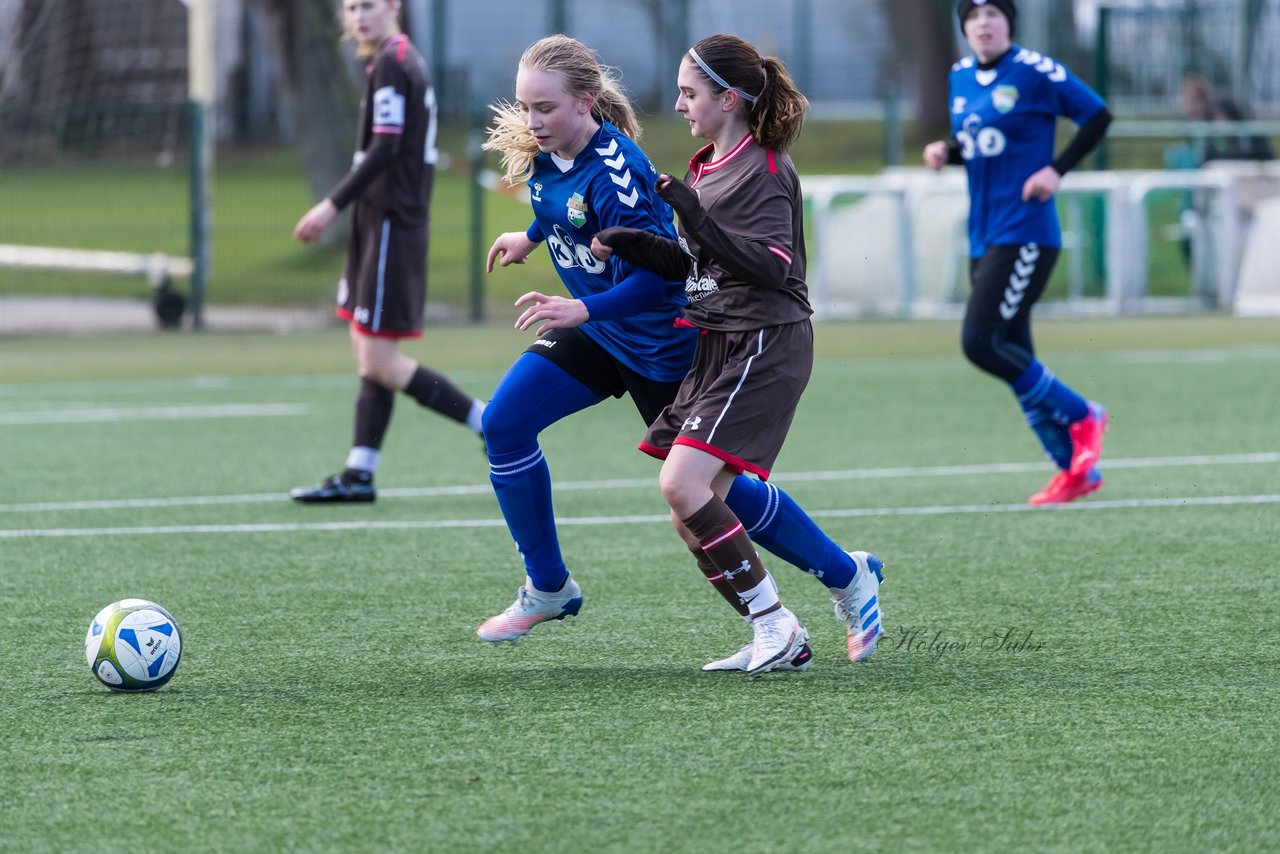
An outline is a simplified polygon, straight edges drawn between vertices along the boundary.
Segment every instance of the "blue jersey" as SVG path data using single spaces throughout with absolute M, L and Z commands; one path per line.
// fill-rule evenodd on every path
M 657 172 L 637 145 L 607 121 L 572 162 L 547 153 L 538 153 L 528 180 L 535 219 L 528 233 L 533 239 L 544 238 L 560 279 L 573 297 L 580 299 L 604 292 L 629 277 L 636 268 L 615 255 L 607 263 L 597 259 L 589 252 L 592 236 L 611 226 L 623 226 L 653 232 L 677 241 L 672 209 L 653 191 Z M 685 302 L 684 281 L 668 283 L 663 300 L 638 314 L 614 320 L 589 320 L 580 329 L 619 361 L 642 376 L 661 381 L 681 381 L 690 367 L 697 331 L 673 327 Z
M 971 257 L 981 257 L 992 245 L 1032 243 L 1054 248 L 1061 247 L 1061 233 L 1054 201 L 1022 200 L 1022 186 L 1032 174 L 1053 163 L 1056 119 L 1061 116 L 1083 125 L 1105 105 L 1100 97 L 1057 61 L 1015 45 L 990 69 L 982 70 L 973 56 L 954 64 L 949 77 L 952 131 L 964 159 L 969 185 L 970 207 L 968 224 Z

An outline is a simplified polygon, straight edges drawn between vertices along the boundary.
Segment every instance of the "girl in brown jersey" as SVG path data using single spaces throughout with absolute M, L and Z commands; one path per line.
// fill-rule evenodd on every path
M 682 321 L 701 330 L 694 362 L 673 403 L 661 412 L 641 443 L 641 450 L 664 460 L 659 481 L 677 531 L 698 558 L 700 568 L 728 600 L 741 599 L 755 632 L 754 643 L 705 669 L 745 670 L 753 675 L 790 664 L 808 634 L 779 598 L 777 588 L 751 543 L 758 528 L 765 528 L 779 555 L 790 560 L 788 544 L 819 537 L 840 555 L 810 570 L 827 585 L 847 633 L 849 658 L 862 661 L 870 655 L 882 630 L 878 594 L 882 562 L 867 552 L 842 553 L 797 505 L 767 481 L 812 370 L 813 343 L 806 283 L 801 188 L 787 150 L 798 136 L 808 103 L 777 58 L 762 58 L 752 45 L 732 35 L 715 35 L 701 40 L 682 57 L 675 108 L 688 122 L 693 136 L 711 141 L 692 157 L 685 181 L 661 174 L 656 188 L 680 216 L 680 244 L 630 229 L 605 229 L 592 245 L 602 258 L 613 252 L 669 276 L 685 278 L 688 302 Z M 747 520 L 729 506 L 772 508 Z
M 358 56 L 369 59 L 352 169 L 327 196 L 305 213 L 295 227 L 294 237 L 301 242 L 317 242 L 343 207 L 354 209 L 345 268 L 338 288 L 338 316 L 349 322 L 350 340 L 361 383 L 355 403 L 354 436 L 344 470 L 315 485 L 293 489 L 289 495 L 299 503 L 372 502 L 377 497 L 373 483 L 397 391 L 479 433 L 484 404 L 455 386 L 449 379 L 399 352 L 399 341 L 421 337 L 426 289 L 426 256 L 428 244 L 428 215 L 436 157 L 435 142 L 437 121 L 434 92 L 423 59 L 399 28 L 400 0 L 343 0 L 345 35 L 356 44 Z

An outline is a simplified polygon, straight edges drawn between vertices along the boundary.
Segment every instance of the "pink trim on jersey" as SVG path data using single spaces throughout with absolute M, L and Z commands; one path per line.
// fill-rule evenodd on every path
M 730 470 L 737 474 L 748 472 L 754 474 L 763 481 L 767 481 L 770 472 L 714 446 L 685 436 L 678 436 L 674 439 L 673 444 L 686 445 L 703 451 L 723 461 Z M 645 450 L 643 443 L 640 450 Z M 665 453 L 662 458 L 665 459 Z
M 792 262 L 792 257 L 784 250 L 778 247 L 771 245 L 766 245 L 766 247 L 769 251 L 785 261 L 789 266 Z
M 768 166 L 768 172 L 775 175 L 777 171 L 776 166 L 775 154 L 772 149 L 766 149 Z
M 399 135 L 403 134 L 403 127 L 395 125 L 376 125 L 372 127 L 372 133 L 390 135 Z
M 372 337 L 391 339 L 416 339 L 422 336 L 422 330 L 410 331 L 390 331 L 384 330 L 374 331 L 370 327 L 356 322 L 352 313 L 343 308 L 339 308 L 335 310 L 336 316 L 346 321 L 360 334 Z
M 695 174 L 690 186 L 696 186 L 704 174 L 717 170 L 725 165 L 755 141 L 753 137 L 749 132 L 731 151 L 718 160 L 706 161 L 700 159 L 713 148 L 714 144 L 705 146 L 694 155 L 690 162 L 690 168 Z

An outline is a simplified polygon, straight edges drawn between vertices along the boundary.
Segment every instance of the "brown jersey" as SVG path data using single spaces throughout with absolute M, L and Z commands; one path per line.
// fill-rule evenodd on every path
M 352 170 L 330 197 L 340 208 L 353 199 L 381 212 L 397 227 L 426 226 L 436 159 L 436 115 L 434 94 L 423 58 L 404 35 L 395 35 L 383 44 L 366 68 L 366 82 Z
M 784 285 L 775 288 L 739 278 L 723 266 L 681 228 L 679 233 L 698 263 L 686 282 L 687 305 L 683 316 L 700 328 L 727 331 L 745 331 L 798 322 L 812 315 L 805 282 L 806 264 L 801 186 L 790 156 L 760 147 L 749 134 L 729 154 L 713 162 L 711 144 L 693 156 L 685 181 L 697 191 L 702 208 L 723 230 L 764 247 L 789 265 Z

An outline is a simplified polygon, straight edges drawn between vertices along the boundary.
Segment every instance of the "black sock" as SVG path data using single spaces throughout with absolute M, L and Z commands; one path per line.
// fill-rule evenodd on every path
M 423 406 L 461 423 L 466 423 L 473 403 L 472 397 L 464 393 L 445 377 L 419 364 L 405 389 L 405 393 L 413 398 Z
M 344 471 L 342 476 L 346 481 L 365 484 L 371 484 L 373 480 L 373 473 L 369 471 L 359 469 L 355 469 L 348 467 Z
M 393 391 L 368 379 L 362 379 L 355 405 L 355 422 L 353 446 L 370 448 L 376 450 L 380 448 L 391 417 L 395 396 Z

